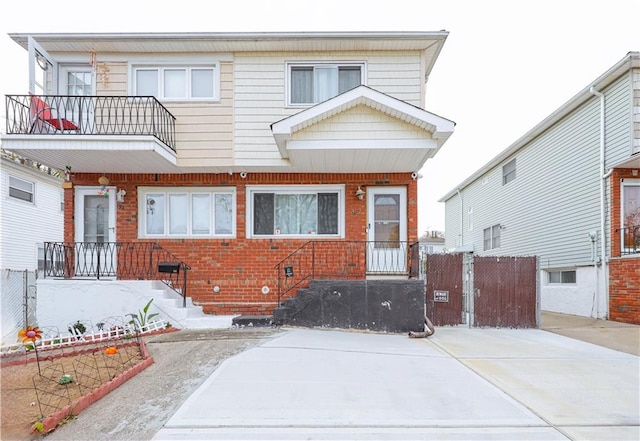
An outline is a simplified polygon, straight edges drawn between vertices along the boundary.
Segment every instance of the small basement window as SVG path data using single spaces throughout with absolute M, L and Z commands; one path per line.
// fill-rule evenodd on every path
M 547 271 L 548 277 L 548 284 L 576 284 L 576 270 L 558 270 L 556 271 Z

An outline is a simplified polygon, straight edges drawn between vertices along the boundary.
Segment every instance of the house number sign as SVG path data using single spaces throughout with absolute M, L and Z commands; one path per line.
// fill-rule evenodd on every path
M 434 290 L 434 302 L 449 302 L 449 291 L 442 291 Z

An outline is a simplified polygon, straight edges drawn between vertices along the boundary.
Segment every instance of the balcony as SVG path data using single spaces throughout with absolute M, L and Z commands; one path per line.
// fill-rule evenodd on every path
M 3 137 L 3 147 L 28 158 L 59 169 L 69 166 L 76 172 L 100 172 L 106 169 L 124 172 L 171 172 L 176 170 L 176 153 L 175 118 L 155 97 L 109 96 L 12 95 L 6 95 L 6 133 Z

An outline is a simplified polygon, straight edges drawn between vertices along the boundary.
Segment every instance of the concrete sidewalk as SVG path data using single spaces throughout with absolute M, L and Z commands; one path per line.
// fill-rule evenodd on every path
M 329 330 L 290 329 L 281 336 L 226 360 L 186 401 L 155 436 L 153 440 L 345 440 L 411 440 L 444 439 L 544 440 L 585 439 L 640 440 L 640 357 L 541 330 L 437 328 L 435 335 L 427 339 L 410 339 L 406 336 Z

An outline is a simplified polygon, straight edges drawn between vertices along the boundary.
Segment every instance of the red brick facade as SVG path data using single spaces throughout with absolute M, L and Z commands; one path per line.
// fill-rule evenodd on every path
M 192 267 L 189 273 L 188 293 L 195 303 L 202 305 L 205 313 L 222 314 L 271 314 L 277 302 L 277 281 L 274 266 L 293 251 L 309 240 L 305 238 L 297 239 L 258 239 L 246 237 L 246 185 L 256 185 L 345 184 L 345 241 L 367 241 L 367 217 L 366 200 L 360 200 L 354 195 L 359 185 L 365 190 L 371 186 L 403 186 L 407 188 L 407 233 L 409 243 L 418 240 L 417 182 L 407 173 L 339 174 L 251 173 L 244 179 L 237 174 L 213 174 L 108 174 L 110 185 L 126 191 L 125 201 L 116 203 L 117 242 L 149 241 L 138 237 L 138 186 L 232 186 L 236 188 L 236 237 L 232 239 L 215 238 L 199 239 L 163 239 L 157 240 L 160 245 Z M 74 242 L 74 206 L 73 189 L 66 189 L 65 194 L 65 241 Z M 72 179 L 74 186 L 97 186 L 99 174 L 75 174 Z M 265 295 L 260 289 L 267 285 L 271 291 Z M 213 286 L 219 286 L 221 291 L 214 293 Z
M 636 254 L 632 255 L 621 256 L 621 236 L 619 230 L 621 223 L 621 179 L 639 178 L 633 175 L 632 169 L 616 169 L 611 177 L 611 230 L 610 235 L 611 239 L 611 258 L 609 264 L 609 316 L 610 320 L 636 324 L 640 324 L 640 255 Z

